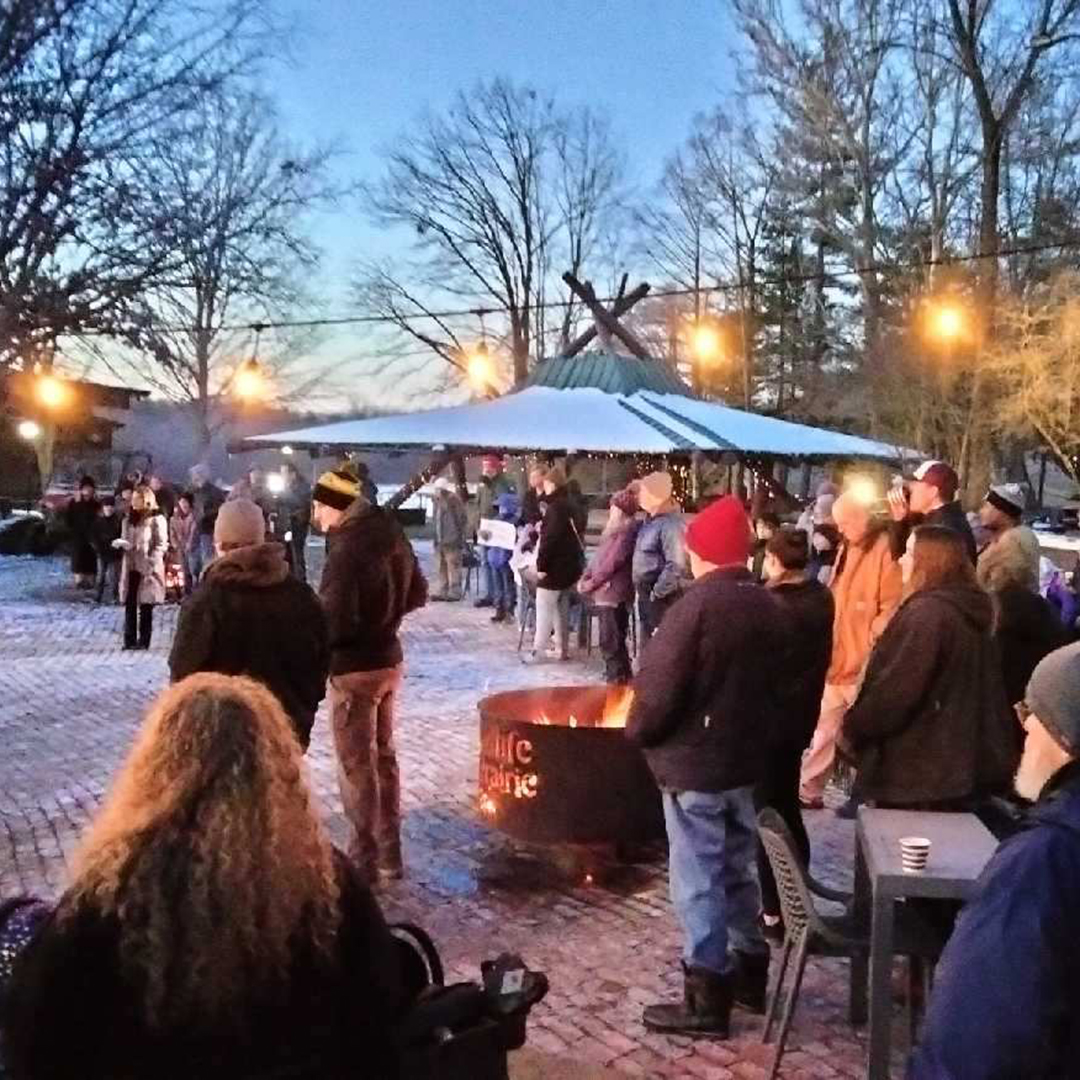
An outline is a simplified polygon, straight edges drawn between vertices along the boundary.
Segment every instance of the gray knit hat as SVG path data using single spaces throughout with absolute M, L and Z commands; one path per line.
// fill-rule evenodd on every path
M 215 542 L 223 547 L 233 547 L 252 546 L 263 543 L 266 538 L 266 527 L 263 511 L 254 501 L 244 498 L 238 498 L 224 503 L 218 513 L 215 524 L 214 537 Z
M 1059 745 L 1072 756 L 1080 758 L 1080 642 L 1059 649 L 1046 656 L 1036 667 L 1029 681 L 1025 698 L 1028 706 Z

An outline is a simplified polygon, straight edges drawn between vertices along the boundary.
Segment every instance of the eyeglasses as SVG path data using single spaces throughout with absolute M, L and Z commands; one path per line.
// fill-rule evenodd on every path
M 1022 700 L 1014 704 L 1014 710 L 1021 727 L 1026 730 L 1027 722 L 1033 714 L 1032 710 L 1026 702 Z

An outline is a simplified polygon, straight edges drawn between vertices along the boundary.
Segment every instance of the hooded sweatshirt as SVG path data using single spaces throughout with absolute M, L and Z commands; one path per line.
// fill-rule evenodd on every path
M 857 760 L 859 796 L 891 806 L 928 806 L 977 800 L 1007 790 L 1019 759 L 1020 730 L 1006 697 L 998 654 L 992 637 L 993 607 L 990 596 L 977 587 L 955 585 L 916 592 L 901 605 L 874 648 L 859 695 L 844 719 L 842 742 Z

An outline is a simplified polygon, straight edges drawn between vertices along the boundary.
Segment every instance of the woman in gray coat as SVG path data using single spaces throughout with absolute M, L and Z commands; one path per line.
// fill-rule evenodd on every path
M 120 584 L 120 600 L 125 606 L 124 649 L 149 649 L 152 635 L 154 606 L 163 603 L 166 597 L 165 560 L 168 547 L 168 531 L 164 516 L 159 511 L 154 493 L 148 486 L 141 485 L 133 492 L 131 508 L 123 523 L 120 540 L 115 543 L 123 550 Z

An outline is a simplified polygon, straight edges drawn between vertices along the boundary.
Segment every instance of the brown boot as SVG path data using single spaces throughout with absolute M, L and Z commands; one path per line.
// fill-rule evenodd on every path
M 733 984 L 731 978 L 711 971 L 690 967 L 684 964 L 684 1000 L 677 1004 L 657 1004 L 646 1007 L 643 1014 L 643 1022 L 648 1029 L 661 1033 L 675 1033 L 728 1038 L 730 1015 L 733 1002 Z

